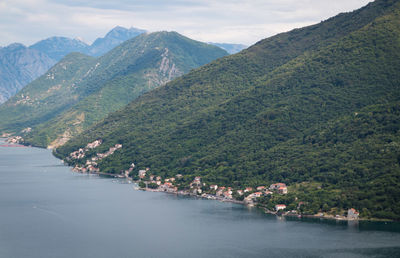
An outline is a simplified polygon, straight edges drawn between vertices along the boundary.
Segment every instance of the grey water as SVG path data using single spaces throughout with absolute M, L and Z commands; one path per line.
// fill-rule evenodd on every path
M 182 197 L 168 194 L 137 191 L 125 180 L 73 173 L 57 159 L 53 157 L 49 150 L 34 148 L 0 147 L 0 257 L 189 257 L 400 257 L 400 223 L 368 222 L 351 223 L 330 221 L 284 219 L 262 213 L 261 211 L 230 203 Z

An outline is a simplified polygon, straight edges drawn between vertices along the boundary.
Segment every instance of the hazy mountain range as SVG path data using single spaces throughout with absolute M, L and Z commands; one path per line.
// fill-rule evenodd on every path
M 99 56 L 103 55 L 126 40 L 133 38 L 147 31 L 135 28 L 125 28 L 117 26 L 105 35 L 105 37 L 96 39 L 93 44 L 89 45 L 78 39 L 73 39 L 65 37 L 52 37 L 38 42 L 28 47 L 18 43 L 12 44 L 6 47 L 0 48 L 0 105 L 30 82 L 46 72 L 51 67 L 69 53 L 77 52 L 92 56 Z M 240 44 L 216 43 L 210 43 L 224 49 L 231 54 L 241 51 L 245 46 Z
M 215 45 L 224 49 L 230 54 L 234 54 L 239 52 L 248 47 L 248 46 L 241 44 L 222 43 L 217 43 L 209 42 L 209 44 L 211 44 Z
M 98 56 L 102 55 L 123 42 L 145 32 L 146 31 L 134 28 L 127 29 L 122 27 L 116 27 L 106 34 L 105 38 L 98 38 L 91 46 L 77 39 L 72 39 L 64 37 L 52 37 L 38 42 L 29 47 L 16 43 L 0 49 L 0 104 L 12 96 L 27 84 L 44 73 L 57 62 L 66 55 L 72 52 L 78 52 L 94 56 Z
M 47 71 L 50 67 L 57 62 L 44 53 L 37 50 L 28 48 L 21 44 L 16 43 L 0 49 L 0 104 L 4 102 L 31 81 Z

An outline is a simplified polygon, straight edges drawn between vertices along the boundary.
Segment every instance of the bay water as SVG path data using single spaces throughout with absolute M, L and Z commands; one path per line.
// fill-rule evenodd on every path
M 265 214 L 257 209 L 252 209 L 236 204 L 178 196 L 169 194 L 138 191 L 127 180 L 74 173 L 59 160 L 52 156 L 51 151 L 37 148 L 0 147 L 0 257 L 169 257 L 400 257 L 400 223 L 378 222 L 342 222 L 311 219 L 286 219 Z

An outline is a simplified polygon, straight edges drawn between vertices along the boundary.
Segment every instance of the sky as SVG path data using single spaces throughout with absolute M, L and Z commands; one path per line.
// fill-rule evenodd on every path
M 341 12 L 350 12 L 365 5 L 372 0 L 107 0 L 0 0 L 0 46 L 5 46 L 15 42 L 23 43 L 28 46 L 40 40 L 53 36 L 62 36 L 81 39 L 90 44 L 98 37 L 103 37 L 108 31 L 117 26 L 134 27 L 147 30 L 151 32 L 164 30 L 171 31 L 176 31 L 190 38 L 206 42 L 216 42 L 239 43 L 250 45 L 264 38 L 293 29 L 317 23 Z

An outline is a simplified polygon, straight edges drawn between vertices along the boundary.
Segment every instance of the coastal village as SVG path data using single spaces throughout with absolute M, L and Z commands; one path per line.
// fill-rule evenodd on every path
M 127 178 L 138 183 L 138 189 L 147 191 L 158 192 L 163 192 L 181 195 L 193 196 L 208 199 L 243 204 L 251 207 L 255 206 L 263 208 L 266 213 L 288 216 L 295 216 L 299 217 L 304 216 L 297 210 L 288 210 L 286 204 L 276 204 L 272 210 L 259 205 L 259 200 L 263 197 L 268 197 L 284 195 L 288 194 L 288 188 L 285 183 L 277 182 L 268 186 L 246 187 L 242 189 L 235 189 L 229 186 L 221 186 L 204 182 L 200 176 L 196 176 L 187 184 L 183 184 L 184 175 L 177 173 L 174 177 L 162 178 L 161 176 L 155 175 L 147 168 L 137 170 L 135 164 L 131 163 L 130 167 L 119 175 L 102 173 L 98 166 L 98 162 L 107 157 L 113 154 L 118 150 L 122 148 L 122 144 L 116 144 L 103 153 L 97 153 L 93 156 L 87 157 L 88 152 L 100 146 L 103 142 L 100 138 L 71 153 L 68 158 L 70 160 L 81 160 L 86 158 L 86 161 L 73 167 L 73 172 L 103 174 Z M 309 217 L 316 217 L 349 220 L 358 220 L 359 213 L 353 208 L 347 210 L 347 216 L 336 215 L 336 216 L 320 213 L 313 215 Z M 298 208 L 305 203 L 299 202 Z
M 67 159 L 75 164 L 71 171 L 82 173 L 87 173 L 112 176 L 116 177 L 125 178 L 138 184 L 138 189 L 146 191 L 159 192 L 163 192 L 180 195 L 184 195 L 226 202 L 231 202 L 245 205 L 251 207 L 256 206 L 263 209 L 267 213 L 286 216 L 307 217 L 315 217 L 342 220 L 359 220 L 359 212 L 353 208 L 348 209 L 345 215 L 333 215 L 321 212 L 313 215 L 304 215 L 298 209 L 305 203 L 300 201 L 296 209 L 289 210 L 286 204 L 280 203 L 274 205 L 272 209 L 261 205 L 260 200 L 266 197 L 273 197 L 285 195 L 289 193 L 287 185 L 281 182 L 274 183 L 268 186 L 246 187 L 242 189 L 237 189 L 230 186 L 222 186 L 215 184 L 209 184 L 203 181 L 200 176 L 196 176 L 187 184 L 183 183 L 184 174 L 177 174 L 173 177 L 165 178 L 154 174 L 147 168 L 137 170 L 133 161 L 130 165 L 129 168 L 119 174 L 113 174 L 101 172 L 98 163 L 103 159 L 113 154 L 124 146 L 121 144 L 116 144 L 108 148 L 105 152 L 99 153 L 91 151 L 103 144 L 103 142 L 100 138 L 75 151 L 70 153 Z M 19 136 L 3 135 L 7 137 L 7 142 L 15 145 L 23 142 L 23 138 Z

